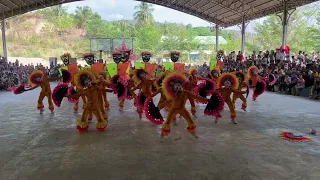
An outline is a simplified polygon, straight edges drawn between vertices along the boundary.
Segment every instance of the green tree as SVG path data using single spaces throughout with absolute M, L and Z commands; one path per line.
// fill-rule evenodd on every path
M 137 26 L 140 27 L 146 25 L 152 25 L 154 22 L 154 18 L 152 12 L 153 14 L 154 8 L 153 10 L 153 5 L 145 2 L 141 2 L 140 4 L 134 7 L 134 9 L 137 11 L 134 14 L 134 18 L 137 22 Z
M 93 13 L 91 8 L 87 6 L 83 6 L 85 7 L 77 7 L 75 13 L 75 15 L 74 15 L 78 28 L 80 28 L 82 31 L 82 35 L 85 35 L 85 30 L 88 19 L 92 17 Z
M 160 29 L 154 26 L 144 26 L 140 28 L 139 28 L 136 33 L 135 35 L 134 44 L 134 48 L 136 52 L 149 51 L 156 53 L 159 49 L 159 47 L 161 39 L 162 34 Z
M 293 53 L 300 51 L 300 50 L 309 52 L 314 49 L 314 39 L 316 38 L 318 26 L 310 26 L 310 21 L 315 13 L 319 12 L 319 7 L 315 6 L 316 5 L 311 4 L 297 9 L 291 16 L 288 23 L 287 44 L 291 49 Z M 281 46 L 282 42 L 282 32 L 281 19 L 277 16 L 273 15 L 268 17 L 261 23 L 257 23 L 253 26 L 256 33 L 256 41 L 259 47 L 263 50 L 268 50 L 277 48 Z
M 176 26 L 170 25 L 172 26 L 168 28 L 172 28 L 175 30 L 169 31 L 169 33 L 161 39 L 161 50 L 167 50 L 171 51 L 173 50 L 186 51 L 190 52 L 192 50 L 196 50 L 199 44 L 200 43 L 195 40 L 195 36 L 184 28 L 178 27 L 180 26 Z

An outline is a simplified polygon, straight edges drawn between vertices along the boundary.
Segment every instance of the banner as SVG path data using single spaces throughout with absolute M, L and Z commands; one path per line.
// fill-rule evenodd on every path
M 143 62 L 136 62 L 134 63 L 135 69 L 144 69 L 145 67 L 145 63 Z
M 176 72 L 183 72 L 181 71 L 185 70 L 185 64 L 183 63 L 176 63 L 174 64 L 175 68 L 174 66 Z
M 216 60 L 212 58 L 210 62 L 210 70 L 214 69 L 216 67 L 217 61 Z
M 102 63 L 96 63 L 91 66 L 93 68 L 91 69 L 98 73 L 102 72 L 104 69 L 104 64 Z
M 57 58 L 55 57 L 49 57 L 50 67 L 54 67 L 57 66 Z
M 220 69 L 221 70 L 222 70 L 224 66 L 224 62 L 218 61 L 217 65 Z
M 170 62 L 163 62 L 163 66 L 165 67 L 165 70 L 170 70 L 168 69 L 174 70 L 174 63 Z
M 72 75 L 75 75 L 77 73 L 78 69 L 78 65 L 76 64 L 69 64 L 68 67 L 69 72 L 70 71 Z
M 72 58 L 69 60 L 69 64 L 77 64 L 77 58 Z
M 146 71 L 148 72 L 148 76 L 151 77 L 154 71 L 157 67 L 157 64 L 146 63 Z
M 110 75 L 110 77 L 112 77 L 117 74 L 118 70 L 117 72 L 117 64 L 115 63 L 109 63 L 111 64 L 106 64 L 106 67 Z
M 68 70 L 68 66 L 63 66 L 58 69 L 60 76 L 62 76 L 62 69 Z
M 126 78 L 127 74 L 127 70 L 129 66 L 129 63 L 122 63 L 118 64 L 118 75 L 123 76 L 125 76 Z

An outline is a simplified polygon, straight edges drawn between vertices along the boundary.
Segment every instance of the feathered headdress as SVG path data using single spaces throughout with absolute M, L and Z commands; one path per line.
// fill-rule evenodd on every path
M 248 68 L 248 76 L 250 79 L 253 75 L 253 71 L 254 72 L 258 73 L 259 71 L 259 70 L 256 66 L 252 66 Z
M 149 62 L 152 56 L 152 53 L 150 52 L 142 52 L 141 55 L 143 62 L 147 63 L 148 62 Z
M 68 65 L 71 57 L 70 53 L 65 53 L 59 57 L 61 58 L 61 59 L 65 65 Z
M 93 53 L 87 53 L 83 55 L 83 59 L 85 60 L 88 65 L 90 65 L 94 64 L 95 58 L 95 57 Z
M 81 70 L 77 72 L 74 76 L 74 82 L 77 88 L 80 89 L 84 89 L 86 85 L 85 84 L 86 81 L 89 80 L 93 82 L 97 81 L 95 76 L 92 72 L 91 70 L 87 70 L 83 69 L 85 70 Z
M 41 84 L 41 82 L 42 82 L 44 75 L 45 77 L 44 72 L 43 70 L 35 70 L 29 75 L 28 80 L 29 84 L 33 85 L 31 86 L 36 86 Z M 40 78 L 41 80 L 39 81 L 36 79 Z
M 163 92 L 167 99 L 171 99 L 176 97 L 176 95 L 173 89 L 174 84 L 177 83 L 185 84 L 188 80 L 188 78 L 184 75 L 180 73 L 176 72 L 174 72 L 165 77 L 162 84 Z
M 239 85 L 239 83 L 237 77 L 232 73 L 223 73 L 219 78 L 217 83 L 217 87 L 220 88 L 222 88 L 223 87 L 225 82 L 228 81 L 230 82 L 232 88 L 233 88 L 237 89 Z
M 180 52 L 174 51 L 170 53 L 170 55 L 172 62 L 177 62 L 179 60 L 180 56 Z
M 155 85 L 156 89 L 160 89 L 158 88 L 162 87 L 162 85 L 164 78 L 170 74 L 171 73 L 173 72 L 170 70 L 166 70 L 163 74 L 154 81 L 154 87 Z

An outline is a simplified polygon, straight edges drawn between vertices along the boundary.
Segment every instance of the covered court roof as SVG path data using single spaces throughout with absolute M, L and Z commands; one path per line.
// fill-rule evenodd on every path
M 282 12 L 284 8 L 284 0 L 136 0 L 152 3 L 173 9 L 198 17 L 205 20 L 219 25 L 223 27 L 229 27 L 241 23 L 244 16 L 245 16 L 246 21 L 263 17 L 272 14 Z M 4 18 L 8 18 L 31 11 L 60 4 L 78 1 L 82 0 L 0 0 L 0 17 Z M 319 0 L 286 0 L 288 9 L 293 9 L 297 7 L 318 1 Z

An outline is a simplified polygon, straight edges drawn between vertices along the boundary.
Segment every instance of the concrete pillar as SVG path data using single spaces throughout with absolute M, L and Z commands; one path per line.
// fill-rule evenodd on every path
M 284 1 L 284 7 L 283 11 L 282 26 L 283 29 L 282 34 L 282 47 L 285 48 L 287 44 L 287 33 L 288 19 L 289 21 L 288 14 L 288 10 L 287 1 Z
M 244 56 L 245 56 L 245 32 L 246 26 L 245 21 L 245 17 L 243 17 L 241 29 L 241 51 Z
M 3 55 L 6 61 L 7 61 L 7 49 L 6 34 L 6 27 L 5 20 L 4 18 L 1 22 L 2 28 L 2 35 L 3 49 Z
M 220 25 L 216 24 L 216 29 L 215 27 L 216 33 L 216 43 L 215 48 L 217 53 L 219 50 L 219 26 Z

